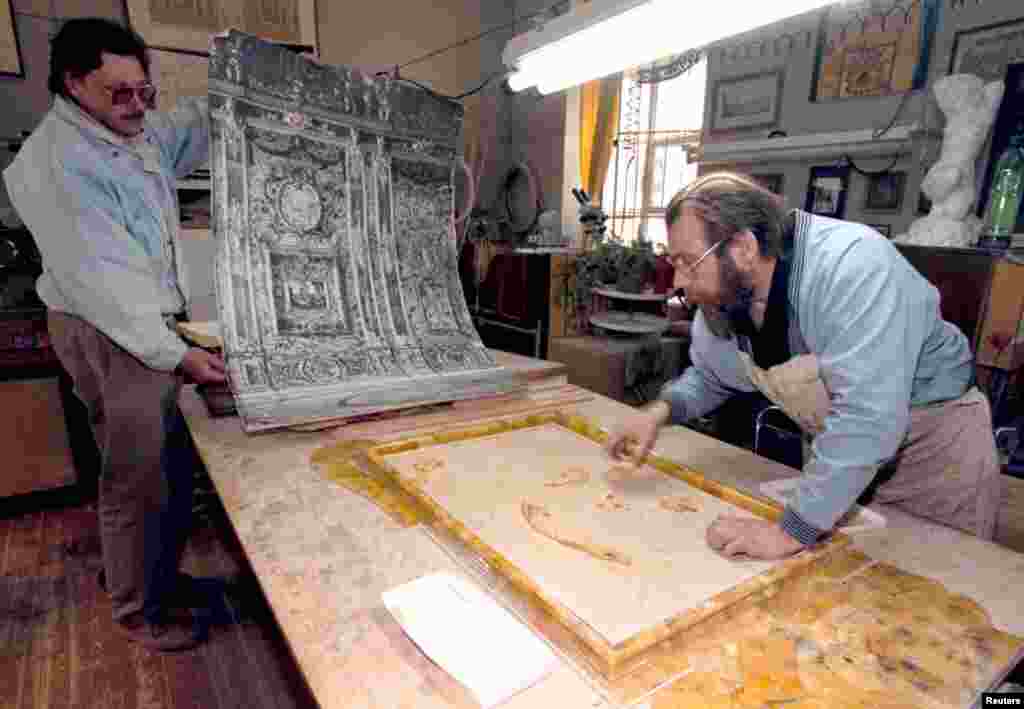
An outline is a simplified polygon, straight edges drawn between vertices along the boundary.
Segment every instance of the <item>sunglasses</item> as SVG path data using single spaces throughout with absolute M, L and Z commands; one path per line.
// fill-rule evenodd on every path
M 103 87 L 110 93 L 112 104 L 116 106 L 121 106 L 130 104 L 135 96 L 138 96 L 139 100 L 147 106 L 151 106 L 155 98 L 157 91 L 156 87 L 152 83 L 148 83 L 133 87 L 129 86 L 109 87 Z

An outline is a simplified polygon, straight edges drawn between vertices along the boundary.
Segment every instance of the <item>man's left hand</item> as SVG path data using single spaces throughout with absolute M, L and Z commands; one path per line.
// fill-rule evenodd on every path
M 707 528 L 706 539 L 711 549 L 728 558 L 746 557 L 763 560 L 779 559 L 790 556 L 804 548 L 800 542 L 781 529 L 778 524 L 767 520 L 726 515 L 721 515 Z

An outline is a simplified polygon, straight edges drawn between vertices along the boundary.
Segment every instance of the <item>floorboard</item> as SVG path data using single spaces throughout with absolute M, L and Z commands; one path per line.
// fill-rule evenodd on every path
M 154 652 L 132 642 L 118 632 L 111 617 L 111 604 L 95 579 L 101 566 L 95 504 L 38 505 L 38 498 L 26 497 L 21 509 L 17 500 L 5 500 L 0 512 L 0 709 L 316 709 L 317 705 L 292 658 L 215 496 L 201 497 L 195 527 L 186 554 L 186 571 L 232 579 L 232 593 L 205 643 L 193 651 L 169 654 Z

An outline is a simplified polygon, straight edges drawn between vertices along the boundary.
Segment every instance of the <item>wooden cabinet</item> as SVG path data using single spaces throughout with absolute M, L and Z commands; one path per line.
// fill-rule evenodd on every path
M 1024 262 L 1001 260 L 994 264 L 990 288 L 985 310 L 981 315 L 977 343 L 977 364 L 1014 372 L 1024 364 Z
M 1016 258 L 975 249 L 963 249 L 898 245 L 897 247 L 913 266 L 940 291 L 942 317 L 959 327 L 971 342 L 978 366 L 1013 371 L 1024 365 L 1024 263 Z
M 77 480 L 66 423 L 59 378 L 53 377 L 0 381 L 0 449 L 4 459 L 0 467 L 0 497 L 51 489 L 71 485 Z

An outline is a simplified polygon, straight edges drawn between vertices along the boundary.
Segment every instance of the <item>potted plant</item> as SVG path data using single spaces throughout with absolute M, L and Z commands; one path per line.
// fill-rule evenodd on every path
M 617 234 L 606 237 L 594 238 L 592 247 L 578 255 L 575 261 L 575 286 L 573 290 L 579 329 L 586 332 L 594 288 L 605 288 L 627 293 L 641 293 L 654 285 L 658 258 L 651 242 L 640 238 L 627 246 Z

